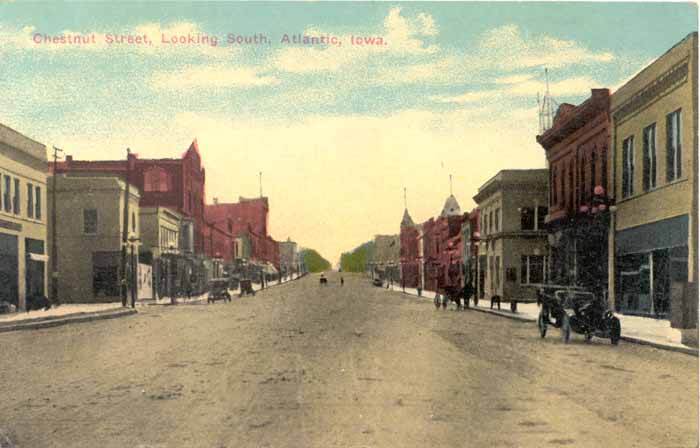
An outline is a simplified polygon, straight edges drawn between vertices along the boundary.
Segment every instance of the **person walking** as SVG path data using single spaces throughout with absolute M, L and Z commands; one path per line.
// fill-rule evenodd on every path
M 344 278 L 341 276 L 340 280 L 341 286 L 341 288 L 344 284 Z

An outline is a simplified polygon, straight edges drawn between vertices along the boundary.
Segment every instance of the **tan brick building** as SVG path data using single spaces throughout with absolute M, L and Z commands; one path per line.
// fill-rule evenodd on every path
M 536 286 L 545 282 L 547 270 L 547 236 L 544 224 L 548 201 L 548 171 L 544 169 L 532 169 L 530 170 L 502 170 L 479 188 L 478 192 L 473 198 L 479 209 L 479 237 L 478 260 L 479 278 L 483 279 L 483 286 L 479 285 L 479 296 L 489 298 L 495 295 L 501 296 L 503 301 L 534 301 L 536 297 Z
M 58 249 L 58 265 L 61 302 L 75 303 L 120 301 L 121 255 L 125 182 L 116 177 L 83 177 L 58 174 L 56 178 L 56 237 Z M 140 196 L 138 190 L 132 186 L 130 190 L 128 232 L 137 238 L 141 237 L 139 221 L 139 204 Z M 135 246 L 134 251 L 137 259 L 139 248 Z M 49 235 L 51 235 L 51 226 L 55 223 L 50 223 Z
M 610 301 L 619 312 L 670 318 L 673 327 L 697 328 L 697 264 L 698 138 L 697 33 L 692 33 L 643 70 L 611 96 L 612 135 L 611 178 L 616 203 L 611 226 L 609 267 Z
M 27 297 L 35 295 L 47 295 L 48 248 L 46 243 L 47 233 L 46 185 L 47 169 L 46 146 L 31 139 L 10 128 L 0 124 L 0 303 L 12 304 L 19 309 L 24 309 Z

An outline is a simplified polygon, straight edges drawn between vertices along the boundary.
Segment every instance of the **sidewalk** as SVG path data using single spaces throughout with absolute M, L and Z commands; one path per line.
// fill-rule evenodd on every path
M 5 332 L 21 330 L 44 328 L 74 323 L 115 318 L 135 314 L 137 310 L 122 307 L 121 302 L 111 303 L 83 304 L 65 304 L 46 310 L 33 310 L 29 312 L 19 312 L 4 314 L 0 314 L 0 333 Z
M 621 339 L 628 342 L 652 346 L 657 348 L 680 352 L 698 356 L 698 348 L 681 344 L 681 330 L 671 328 L 669 320 L 617 314 L 614 315 L 620 319 L 622 331 Z M 501 310 L 490 309 L 490 301 L 480 299 L 480 305 L 475 307 L 471 301 L 470 308 L 482 312 L 486 312 L 504 317 L 527 322 L 536 322 L 539 314 L 539 306 L 535 303 L 518 303 L 516 313 L 510 312 L 510 305 L 507 301 L 501 304 Z M 421 296 L 433 301 L 435 292 L 423 291 Z M 404 293 L 417 296 L 417 290 L 412 288 L 406 288 Z M 401 287 L 394 285 L 393 290 L 399 292 L 403 292 Z

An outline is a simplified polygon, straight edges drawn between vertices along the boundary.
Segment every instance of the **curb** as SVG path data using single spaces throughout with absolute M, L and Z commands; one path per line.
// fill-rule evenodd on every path
M 137 314 L 137 310 L 133 309 L 119 309 L 115 310 L 109 310 L 92 313 L 76 313 L 54 318 L 45 318 L 44 320 L 36 321 L 32 320 L 28 321 L 20 321 L 12 324 L 0 325 L 0 333 L 25 330 L 30 330 L 54 327 L 69 324 L 111 319 Z
M 688 347 L 681 347 L 670 345 L 666 345 L 659 343 L 629 336 L 621 335 L 620 339 L 626 342 L 640 345 L 644 345 L 663 350 L 686 354 L 691 356 L 700 357 L 698 348 Z M 536 322 L 536 319 L 522 316 L 515 314 L 511 315 L 499 312 L 495 310 L 472 307 L 466 309 L 468 310 L 472 310 L 522 322 Z M 408 293 L 400 291 L 393 291 L 418 298 L 425 298 Z

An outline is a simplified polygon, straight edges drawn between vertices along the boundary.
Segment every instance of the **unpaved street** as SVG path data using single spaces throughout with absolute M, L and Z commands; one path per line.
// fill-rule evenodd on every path
M 554 329 L 545 340 L 539 338 L 535 325 L 475 312 L 435 311 L 431 302 L 372 287 L 365 276 L 345 274 L 345 287 L 339 285 L 338 274 L 329 274 L 329 286 L 320 288 L 316 275 L 225 304 L 142 307 L 138 315 L 121 319 L 0 335 L 0 446 L 37 447 L 496 447 L 695 447 L 698 428 L 697 358 L 622 342 L 617 348 L 598 338 L 588 345 L 580 335 L 565 346 Z

